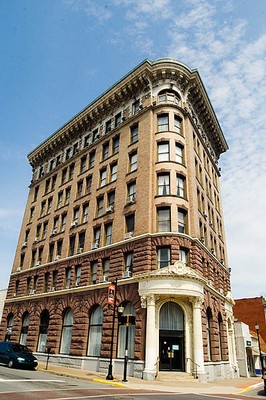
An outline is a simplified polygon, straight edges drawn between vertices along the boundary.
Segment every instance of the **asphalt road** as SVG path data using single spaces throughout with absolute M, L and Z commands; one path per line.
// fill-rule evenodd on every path
M 262 390 L 256 390 L 239 395 L 210 395 L 174 393 L 137 389 L 115 387 L 105 384 L 59 376 L 45 372 L 33 371 L 14 369 L 10 369 L 0 364 L 0 400 L 84 400 L 95 399 L 104 400 L 108 399 L 113 400 L 200 400 L 223 399 L 242 399 L 246 400 L 257 399 L 266 399 Z

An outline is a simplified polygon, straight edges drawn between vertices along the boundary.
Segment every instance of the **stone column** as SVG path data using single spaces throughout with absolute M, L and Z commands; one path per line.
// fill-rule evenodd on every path
M 193 367 L 197 367 L 197 375 L 200 382 L 206 382 L 206 373 L 204 367 L 204 357 L 203 346 L 202 323 L 202 317 L 201 315 L 203 299 L 204 298 L 198 297 L 192 299 L 193 309 L 193 350 L 194 358 L 193 360 L 197 365 Z
M 157 336 L 155 330 L 155 298 L 153 294 L 149 294 L 151 295 L 146 296 L 147 319 L 146 320 L 146 335 L 145 358 L 145 367 L 143 373 L 143 379 L 148 380 L 154 380 L 156 376 L 156 338 Z

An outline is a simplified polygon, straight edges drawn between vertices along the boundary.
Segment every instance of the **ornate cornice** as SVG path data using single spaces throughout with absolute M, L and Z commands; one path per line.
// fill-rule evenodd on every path
M 160 59 L 155 61 L 145 60 L 139 65 L 91 103 L 60 128 L 28 155 L 29 162 L 34 168 L 48 160 L 52 156 L 61 151 L 63 147 L 80 138 L 84 134 L 109 116 L 113 114 L 114 110 L 123 107 L 128 101 L 133 99 L 142 93 L 148 97 L 152 97 L 153 89 L 166 82 L 173 85 L 179 89 L 183 96 L 185 104 L 189 105 L 185 109 L 192 119 L 196 117 L 198 122 L 197 124 L 202 130 L 208 139 L 210 146 L 210 150 L 216 154 L 214 158 L 218 159 L 220 154 L 228 149 L 228 147 L 206 91 L 197 70 L 191 70 L 183 64 L 177 61 L 170 59 Z

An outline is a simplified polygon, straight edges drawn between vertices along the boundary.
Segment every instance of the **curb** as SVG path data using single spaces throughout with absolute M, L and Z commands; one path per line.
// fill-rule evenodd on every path
M 116 387 L 118 387 L 127 388 L 128 386 L 124 384 L 120 383 L 116 381 L 107 381 L 102 379 L 98 379 L 96 378 L 91 380 L 94 382 L 110 385 Z
M 251 391 L 251 390 L 255 389 L 260 386 L 263 385 L 263 381 L 261 382 L 260 382 L 256 384 L 249 386 L 245 388 L 240 391 L 233 393 L 235 394 L 239 394 Z

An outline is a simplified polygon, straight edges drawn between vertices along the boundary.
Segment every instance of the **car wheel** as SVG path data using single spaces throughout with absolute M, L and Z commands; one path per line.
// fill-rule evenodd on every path
M 14 364 L 13 360 L 9 360 L 8 365 L 9 368 L 12 368 Z

